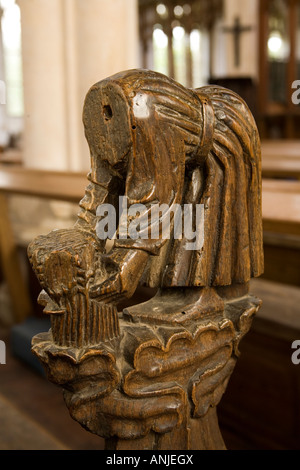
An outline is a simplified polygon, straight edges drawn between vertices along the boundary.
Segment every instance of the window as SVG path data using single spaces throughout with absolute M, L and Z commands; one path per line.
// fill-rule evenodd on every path
M 2 9 L 1 27 L 2 35 L 3 65 L 4 70 L 3 77 L 6 88 L 6 111 L 8 116 L 13 117 L 22 117 L 24 112 L 23 107 L 23 90 L 22 67 L 21 44 L 21 32 L 20 9 L 14 0 L 0 0 L 0 5 Z
M 297 79 L 300 79 L 300 1 L 297 6 L 296 26 L 296 49 L 295 53 L 296 59 L 296 75 Z
M 269 98 L 271 102 L 283 103 L 286 104 L 287 100 L 286 88 L 288 60 L 290 53 L 290 42 L 288 16 L 288 6 L 285 0 L 273 0 L 269 5 L 268 37 L 268 44 L 269 79 L 270 83 L 269 94 Z
M 295 80 L 299 80 L 300 66 L 300 0 L 260 0 L 260 66 L 259 89 L 259 116 L 258 121 L 261 138 L 285 138 L 294 139 L 300 137 L 300 106 L 295 104 L 292 100 L 293 89 L 292 85 Z
M 170 76 L 185 86 L 195 88 L 207 84 L 211 69 L 211 60 L 210 48 L 213 25 L 222 14 L 223 8 L 223 0 L 139 0 L 140 16 L 140 31 L 142 58 L 144 68 L 152 69 Z

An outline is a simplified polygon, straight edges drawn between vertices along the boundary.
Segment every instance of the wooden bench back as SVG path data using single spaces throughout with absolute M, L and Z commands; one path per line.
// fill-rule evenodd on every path
M 73 173 L 53 171 L 30 169 L 12 166 L 0 166 L 0 191 L 10 194 L 19 194 L 72 202 L 79 202 L 83 196 L 85 188 L 88 184 L 87 179 L 87 174 L 83 173 Z
M 300 179 L 300 141 L 296 140 L 276 140 L 274 141 L 263 141 L 261 145 L 262 149 L 262 171 L 263 177 L 268 178 L 280 177 L 281 178 L 295 178 Z

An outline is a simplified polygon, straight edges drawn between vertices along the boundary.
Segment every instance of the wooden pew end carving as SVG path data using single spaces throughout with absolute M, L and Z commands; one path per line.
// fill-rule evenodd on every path
M 106 439 L 106 449 L 194 449 L 226 449 L 218 426 L 216 408 L 222 397 L 239 355 L 239 342 L 248 331 L 261 302 L 249 293 L 249 280 L 263 273 L 260 142 L 254 120 L 245 103 L 232 91 L 213 86 L 190 90 L 158 73 L 142 70 L 130 70 L 113 76 L 94 85 L 87 94 L 83 115 L 85 134 L 91 151 L 91 168 L 85 195 L 80 203 L 78 219 L 73 229 L 54 231 L 33 241 L 28 248 L 29 259 L 43 289 L 39 297 L 45 313 L 51 316 L 51 331 L 33 337 L 32 349 L 44 366 L 49 380 L 64 388 L 65 401 L 72 417 L 89 431 Z M 140 285 L 152 288 L 157 293 L 144 301 L 133 301 Z M 132 299 L 132 304 L 123 308 L 119 307 L 125 299 Z M 105 238 L 111 239 L 110 248 Z

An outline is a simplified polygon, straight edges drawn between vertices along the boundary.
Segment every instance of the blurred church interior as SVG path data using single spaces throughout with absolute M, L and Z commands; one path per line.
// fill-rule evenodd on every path
M 39 293 L 39 287 L 27 261 L 26 250 L 29 242 L 38 235 L 47 233 L 55 228 L 71 227 L 76 219 L 79 200 L 83 197 L 90 160 L 82 123 L 82 111 L 85 94 L 94 83 L 119 71 L 134 68 L 152 69 L 170 76 L 187 87 L 196 88 L 209 84 L 216 84 L 234 90 L 244 98 L 256 119 L 262 142 L 263 204 L 265 259 L 265 274 L 251 285 L 252 291 L 263 300 L 263 307 L 254 321 L 252 330 L 241 344 L 241 356 L 226 393 L 219 406 L 219 422 L 227 447 L 232 450 L 263 449 L 279 450 L 300 449 L 300 366 L 292 363 L 292 343 L 300 337 L 300 27 L 300 0 L 1 0 L 0 42 L 0 339 L 7 344 L 6 365 L 0 365 L 0 416 L 5 425 L 0 428 L 0 449 L 103 449 L 103 440 L 90 434 L 71 419 L 63 402 L 62 392 L 47 381 L 30 351 L 30 340 L 33 335 L 49 327 L 36 300 Z

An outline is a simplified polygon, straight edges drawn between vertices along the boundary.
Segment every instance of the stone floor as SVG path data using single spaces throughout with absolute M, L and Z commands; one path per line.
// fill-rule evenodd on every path
M 70 416 L 64 402 L 61 389 L 50 383 L 41 375 L 20 360 L 12 356 L 10 349 L 10 337 L 9 330 L 0 327 L 0 339 L 6 342 L 7 347 L 6 364 L 0 366 L 0 450 L 39 450 L 58 449 L 81 450 L 103 450 L 104 440 L 86 431 L 76 422 Z
M 12 403 L 4 397 L 0 395 L 0 410 L 1 422 L 0 445 L 0 450 L 66 450 L 67 448 L 52 435 L 46 431 L 43 427 L 21 411 Z

